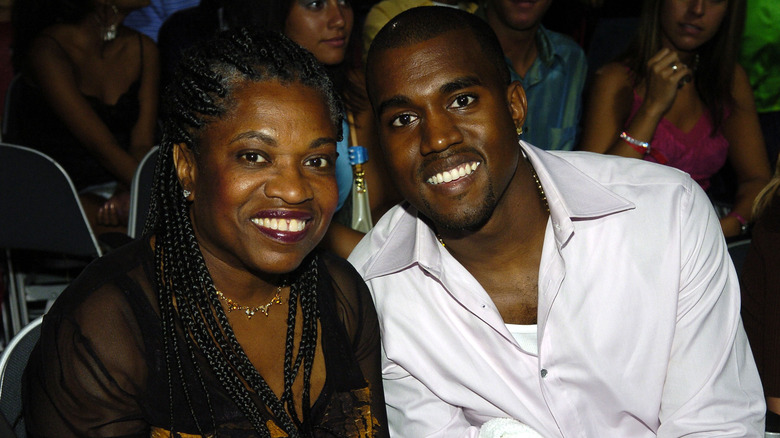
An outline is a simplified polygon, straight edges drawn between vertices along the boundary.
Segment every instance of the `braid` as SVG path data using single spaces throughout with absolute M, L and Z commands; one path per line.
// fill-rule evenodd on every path
M 241 29 L 221 34 L 186 53 L 162 99 L 163 138 L 155 171 L 155 180 L 145 234 L 155 234 L 156 279 L 167 369 L 171 431 L 176 427 L 173 416 L 174 398 L 174 374 L 181 381 L 184 398 L 200 434 L 204 435 L 204 425 L 198 420 L 194 402 L 196 392 L 204 394 L 214 432 L 217 426 L 208 390 L 196 358 L 200 353 L 230 397 L 250 422 L 260 437 L 271 437 L 266 422 L 271 419 L 291 437 L 310 436 L 311 432 L 309 424 L 311 374 L 317 345 L 319 312 L 317 301 L 317 255 L 309 255 L 297 270 L 289 274 L 290 290 L 288 329 L 285 342 L 284 389 L 281 398 L 277 397 L 253 365 L 238 342 L 216 294 L 216 289 L 201 252 L 189 216 L 189 209 L 176 173 L 173 152 L 174 145 L 183 144 L 197 155 L 202 130 L 212 121 L 226 113 L 232 105 L 231 93 L 240 82 L 277 80 L 284 83 L 295 82 L 310 87 L 321 95 L 328 107 L 332 122 L 340 138 L 343 108 L 329 78 L 315 58 L 292 41 L 280 34 Z M 303 369 L 303 419 L 296 413 L 292 386 L 302 365 Z M 296 312 L 300 301 L 303 332 L 297 353 L 293 356 Z M 185 379 L 185 360 L 195 367 L 195 386 Z M 180 332 L 184 337 L 186 348 L 180 348 L 177 341 Z

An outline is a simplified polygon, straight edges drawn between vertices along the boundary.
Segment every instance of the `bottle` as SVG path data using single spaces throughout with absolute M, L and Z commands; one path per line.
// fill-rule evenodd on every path
M 351 163 L 353 170 L 352 199 L 352 211 L 351 228 L 365 233 L 369 231 L 373 226 L 366 182 L 364 176 L 363 164 L 368 161 L 368 154 L 366 149 L 362 146 L 352 146 L 348 148 L 350 165 Z

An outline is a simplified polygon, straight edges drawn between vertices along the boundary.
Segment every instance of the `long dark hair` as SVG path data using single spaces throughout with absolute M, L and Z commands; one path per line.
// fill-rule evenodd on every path
M 719 28 L 715 35 L 697 50 L 698 64 L 694 72 L 696 88 L 699 96 L 711 113 L 713 121 L 713 136 L 720 128 L 724 120 L 726 109 L 734 105 L 735 101 L 732 92 L 734 76 L 745 19 L 745 0 L 728 0 L 727 11 Z M 627 50 L 621 58 L 631 69 L 635 76 L 635 86 L 641 83 L 647 78 L 646 63 L 662 48 L 661 31 L 661 11 L 664 0 L 645 0 L 635 37 Z
M 198 155 L 202 129 L 230 109 L 232 90 L 242 82 L 275 80 L 300 83 L 319 93 L 329 108 L 333 124 L 341 136 L 342 105 L 322 67 L 311 54 L 281 34 L 240 29 L 220 34 L 215 38 L 192 48 L 185 54 L 162 100 L 163 139 L 160 148 L 149 216 L 144 232 L 155 236 L 156 285 L 162 323 L 169 388 L 171 414 L 174 406 L 174 376 L 181 378 L 185 400 L 175 400 L 187 403 L 201 433 L 217 429 L 211 408 L 211 424 L 203 424 L 194 412 L 194 394 L 205 394 L 207 406 L 212 407 L 199 368 L 195 366 L 200 387 L 193 387 L 182 378 L 187 360 L 197 365 L 196 353 L 202 354 L 226 391 L 252 424 L 259 436 L 271 437 L 267 424 L 270 419 L 291 437 L 307 436 L 310 378 L 317 338 L 317 255 L 310 254 L 296 271 L 287 275 L 290 292 L 284 371 L 284 392 L 279 400 L 254 367 L 239 344 L 216 295 L 216 290 L 198 245 L 173 162 L 173 145 L 184 144 Z M 302 365 L 304 382 L 302 419 L 296 414 L 291 387 Z M 293 355 L 295 321 L 298 301 L 302 307 L 303 331 L 298 353 Z M 177 343 L 177 325 L 186 340 L 186 350 L 182 352 Z M 176 426 L 171 417 L 171 431 Z
M 11 19 L 13 30 L 12 55 L 12 62 L 15 72 L 19 72 L 23 69 L 25 59 L 31 43 L 45 28 L 60 23 L 77 23 L 96 9 L 95 3 L 91 0 L 16 0 L 13 5 Z

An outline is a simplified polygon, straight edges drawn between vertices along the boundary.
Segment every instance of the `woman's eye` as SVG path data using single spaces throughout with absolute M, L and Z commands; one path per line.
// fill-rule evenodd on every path
M 250 162 L 255 163 L 267 162 L 266 158 L 259 154 L 259 153 L 252 152 L 248 152 L 241 155 L 241 157 L 245 160 Z
M 308 9 L 316 10 L 324 7 L 325 2 L 320 0 L 316 0 L 308 2 L 307 2 L 303 5 Z
M 327 157 L 314 157 L 309 159 L 305 163 L 306 165 L 318 168 L 323 168 L 330 167 L 332 163 L 331 159 Z
M 402 127 L 410 124 L 414 122 L 417 118 L 410 114 L 403 114 L 396 117 L 391 120 L 391 125 L 395 127 Z
M 475 101 L 476 100 L 474 96 L 468 95 L 459 95 L 461 96 L 457 96 L 451 105 L 452 108 L 461 108 L 469 105 Z

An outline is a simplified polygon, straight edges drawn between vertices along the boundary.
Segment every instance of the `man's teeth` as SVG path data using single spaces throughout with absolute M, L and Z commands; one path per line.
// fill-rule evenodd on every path
M 472 173 L 479 166 L 480 162 L 472 162 L 459 165 L 459 166 L 453 169 L 439 173 L 431 177 L 426 182 L 434 185 L 454 181 Z
M 295 219 L 261 218 L 253 218 L 252 222 L 259 226 L 274 230 L 298 232 L 303 230 L 305 228 L 307 221 Z

